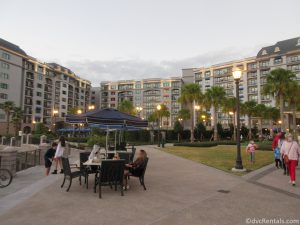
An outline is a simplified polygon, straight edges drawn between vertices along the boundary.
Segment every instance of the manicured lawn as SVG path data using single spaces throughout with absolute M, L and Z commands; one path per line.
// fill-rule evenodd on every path
M 224 171 L 232 173 L 231 169 L 235 166 L 236 150 L 236 146 L 220 146 L 204 148 L 200 147 L 192 147 L 174 146 L 171 147 L 167 147 L 163 149 L 163 151 L 182 157 L 188 159 L 216 168 Z M 255 170 L 267 165 L 271 164 L 274 160 L 273 151 L 256 151 L 256 156 L 255 154 L 256 161 L 254 165 L 251 165 L 250 160 L 250 155 L 246 153 L 245 148 L 246 147 L 242 147 L 242 156 L 243 164 L 247 171 L 248 172 Z M 237 175 L 243 175 L 246 173 L 237 173 Z

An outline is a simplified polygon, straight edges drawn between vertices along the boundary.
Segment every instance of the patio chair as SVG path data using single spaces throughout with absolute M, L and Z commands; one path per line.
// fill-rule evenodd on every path
M 146 189 L 146 188 L 144 180 L 145 173 L 147 168 L 147 163 L 148 165 L 149 158 L 147 157 L 145 161 L 144 167 L 142 172 L 140 176 L 132 175 L 134 174 L 129 173 L 128 177 L 126 177 L 126 189 L 124 190 L 127 190 L 127 179 L 129 179 L 131 177 L 135 177 L 139 178 L 140 183 L 143 187 L 145 191 Z
M 83 175 L 85 180 L 84 181 L 86 185 L 87 190 L 88 188 L 88 179 L 90 174 L 94 174 L 97 173 L 97 168 L 93 167 L 93 166 L 89 168 L 88 168 L 82 164 L 87 161 L 88 161 L 90 153 L 91 152 L 82 152 L 78 155 L 80 155 L 80 171 L 81 171 Z
M 120 158 L 121 159 L 125 160 L 125 164 L 127 164 L 131 162 L 131 154 L 120 152 L 118 154 Z
M 71 171 L 71 167 L 68 158 L 62 157 L 62 163 L 63 167 L 64 177 L 63 184 L 62 182 L 61 188 L 63 188 L 66 180 L 69 180 L 69 184 L 66 190 L 68 192 L 72 184 L 72 179 L 75 178 L 79 177 L 79 182 L 81 186 L 81 176 L 84 176 L 82 172 L 80 170 L 76 171 Z
M 121 191 L 121 196 L 123 196 L 124 195 L 123 190 L 123 180 L 124 174 L 125 160 L 103 160 L 101 164 L 101 167 L 98 178 L 99 192 L 99 198 L 102 198 L 102 192 L 101 190 L 102 186 L 109 186 L 111 187 L 115 186 L 115 191 L 117 191 L 117 186 L 119 186 Z

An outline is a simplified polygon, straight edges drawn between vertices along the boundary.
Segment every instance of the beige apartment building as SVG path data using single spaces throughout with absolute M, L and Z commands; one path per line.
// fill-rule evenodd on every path
M 204 92 L 213 85 L 223 86 L 228 96 L 235 96 L 235 86 L 232 74 L 232 70 L 237 67 L 243 71 L 243 75 L 239 86 L 240 92 L 240 98 L 243 102 L 252 100 L 270 106 L 275 106 L 275 100 L 269 96 L 264 96 L 262 93 L 262 88 L 266 81 L 266 75 L 272 70 L 279 67 L 293 71 L 296 75 L 299 82 L 300 80 L 300 37 L 290 39 L 281 41 L 280 41 L 273 45 L 262 48 L 256 56 L 240 60 L 236 60 L 206 67 L 183 69 L 182 72 L 182 78 L 184 83 L 198 83 L 203 91 Z M 219 112 L 218 115 L 219 120 L 224 126 L 233 120 L 226 114 Z M 261 127 L 269 128 L 269 121 L 262 121 Z M 247 126 L 247 121 L 244 116 L 241 121 Z M 254 118 L 252 124 L 256 124 L 260 121 Z M 288 113 L 288 109 L 286 109 L 286 121 L 289 118 Z M 187 123 L 188 126 L 191 123 Z
M 90 81 L 81 78 L 76 75 L 69 69 L 55 63 L 44 63 L 26 54 L 26 52 L 19 47 L 7 41 L 0 39 L 0 103 L 7 101 L 13 101 L 17 107 L 21 107 L 24 111 L 24 119 L 22 125 L 23 132 L 30 132 L 35 125 L 33 124 L 41 122 L 51 127 L 55 121 L 62 120 L 72 108 L 77 108 L 83 111 L 88 109 L 90 98 L 91 85 Z M 0 134 L 4 133 L 6 122 L 5 113 L 0 109 Z
M 182 79 L 179 77 L 170 77 L 172 78 L 159 79 L 161 78 L 156 79 L 130 80 L 119 81 L 113 82 L 101 82 L 100 99 L 100 108 L 118 108 L 119 105 L 124 99 L 132 101 L 135 107 L 141 107 L 142 109 L 138 116 L 142 118 L 148 119 L 149 115 L 156 109 L 157 105 L 162 104 L 166 105 L 171 114 L 169 118 L 163 118 L 162 125 L 163 128 L 171 128 L 176 120 L 177 114 L 181 107 L 177 100 L 179 97 L 182 83 Z

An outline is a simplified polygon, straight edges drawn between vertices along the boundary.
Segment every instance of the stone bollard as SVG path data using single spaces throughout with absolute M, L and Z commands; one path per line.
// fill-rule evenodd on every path
M 50 144 L 45 143 L 41 143 L 39 146 L 40 152 L 40 160 L 39 158 L 40 162 L 40 165 L 44 165 L 45 164 L 44 160 L 44 156 L 46 152 L 50 147 Z
M 16 174 L 16 169 L 17 153 L 17 149 L 14 147 L 9 146 L 0 151 L 1 164 L 1 168 L 4 168 L 10 170 L 10 171 L 14 177 Z

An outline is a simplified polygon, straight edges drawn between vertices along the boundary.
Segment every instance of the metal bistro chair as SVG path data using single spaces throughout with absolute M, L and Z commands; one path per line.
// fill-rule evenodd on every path
M 82 152 L 78 155 L 80 155 L 80 170 L 83 174 L 85 181 L 84 179 L 86 186 L 87 190 L 88 188 L 88 179 L 90 174 L 96 174 L 97 172 L 97 168 L 93 167 L 95 166 L 89 167 L 87 167 L 82 164 L 87 161 L 88 161 L 90 153 L 91 152 Z
M 62 157 L 62 163 L 63 167 L 64 177 L 63 184 L 62 182 L 61 188 L 63 188 L 66 180 L 69 180 L 69 184 L 66 190 L 68 192 L 72 184 L 72 179 L 75 178 L 79 177 L 79 182 L 81 186 L 81 176 L 85 176 L 84 175 L 80 170 L 71 172 L 71 167 L 68 158 Z
M 134 175 L 130 173 L 128 176 L 127 178 L 126 176 L 126 187 L 125 187 L 127 190 L 127 179 L 129 179 L 131 177 L 135 177 L 139 178 L 140 183 L 143 187 L 145 191 L 146 189 L 146 188 L 144 180 L 145 174 L 147 167 L 149 159 L 148 156 L 145 161 L 144 167 L 142 172 L 141 175 L 137 176 L 138 175 Z
M 115 186 L 115 191 L 117 191 L 117 186 L 121 187 L 120 188 L 121 194 L 122 197 L 124 195 L 123 188 L 123 180 L 124 174 L 125 160 L 103 160 L 101 164 L 101 167 L 98 178 L 99 192 L 99 198 L 103 197 L 102 196 L 102 189 L 101 191 L 102 186 L 109 186 L 111 187 Z

